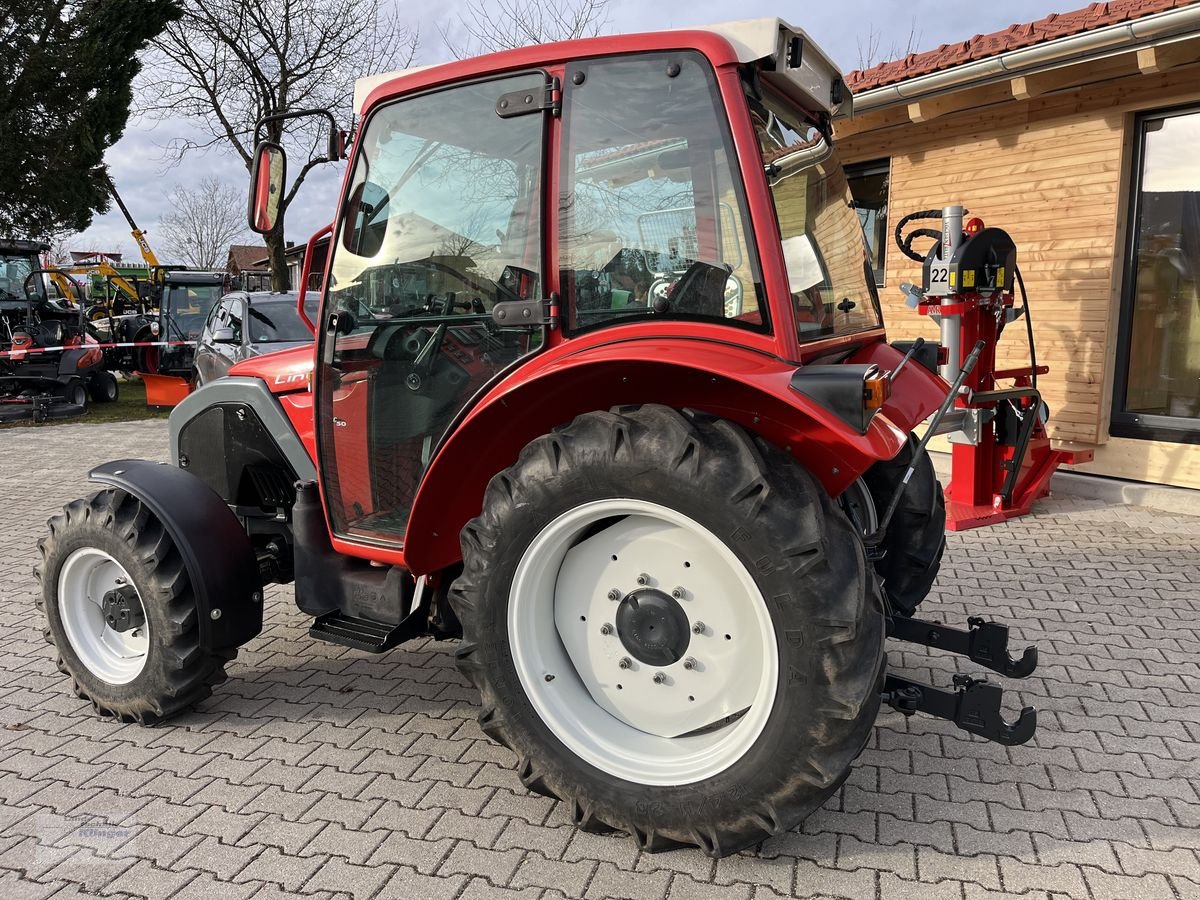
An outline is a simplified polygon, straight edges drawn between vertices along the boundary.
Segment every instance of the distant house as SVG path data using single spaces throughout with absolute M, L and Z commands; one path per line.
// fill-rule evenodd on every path
M 266 247 L 262 245 L 235 245 L 230 246 L 227 258 L 226 271 L 229 277 L 229 289 L 254 290 L 270 290 L 270 274 L 266 254 Z
M 288 240 L 284 254 L 285 262 L 288 273 L 288 283 L 290 289 L 298 289 L 301 280 L 306 246 Z M 317 255 L 313 270 L 310 274 L 308 290 L 319 290 L 324 266 L 324 257 L 328 247 L 328 238 L 324 238 L 318 245 L 320 249 Z M 254 262 L 254 266 L 269 270 L 269 256 L 264 256 Z M 270 290 L 270 281 L 268 277 L 264 290 Z
M 846 75 L 853 97 L 853 117 L 836 122 L 835 135 L 867 237 L 892 338 L 936 337 L 935 326 L 905 307 L 899 284 L 921 281 L 920 265 L 890 248 L 892 226 L 908 212 L 958 204 L 1013 236 L 1029 294 L 1039 362 L 1051 365 L 1039 385 L 1051 411 L 1049 436 L 1063 446 L 1094 449 L 1095 461 L 1082 468 L 1102 475 L 1200 488 L 1200 106 L 1200 4 L 1181 0 L 1112 0 L 951 44 Z M 1010 328 L 1000 345 L 1002 367 L 1026 362 L 1023 343 Z

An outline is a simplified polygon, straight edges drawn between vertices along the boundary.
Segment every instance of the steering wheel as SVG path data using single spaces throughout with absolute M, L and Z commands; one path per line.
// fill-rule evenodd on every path
M 807 300 L 813 315 L 813 321 L 821 327 L 826 327 L 829 323 L 830 314 L 826 312 L 825 303 L 819 286 L 814 286 L 804 290 L 801 295 Z
M 358 297 L 351 294 L 347 294 L 339 298 L 338 305 L 344 308 L 348 305 L 349 301 L 353 301 L 357 309 L 345 310 L 351 312 L 360 319 L 366 319 L 371 320 L 375 318 L 374 313 L 366 303 Z

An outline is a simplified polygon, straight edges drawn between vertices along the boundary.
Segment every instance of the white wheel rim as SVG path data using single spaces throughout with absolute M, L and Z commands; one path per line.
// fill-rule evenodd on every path
M 110 684 L 125 684 L 135 679 L 144 668 L 149 647 L 148 622 L 133 631 L 117 632 L 106 623 L 102 609 L 103 595 L 116 588 L 133 584 L 126 570 L 109 554 L 97 548 L 87 547 L 75 551 L 68 556 L 59 573 L 57 594 L 60 619 L 72 648 L 81 661 L 93 675 Z
M 585 762 L 613 776 L 645 785 L 685 785 L 709 779 L 741 759 L 762 733 L 773 707 L 778 681 L 778 653 L 774 628 L 762 595 L 749 571 L 725 544 L 699 523 L 667 507 L 641 500 L 617 499 L 586 503 L 556 518 L 532 541 L 518 564 L 509 597 L 508 629 L 515 670 L 539 717 L 560 741 Z M 635 656 L 614 621 L 620 604 L 608 594 L 658 591 L 670 598 L 678 587 L 683 589 L 677 603 L 687 618 L 688 646 L 683 656 L 671 664 L 648 664 Z M 588 528 L 610 518 L 617 521 L 583 540 Z M 649 575 L 646 585 L 637 584 L 640 575 Z

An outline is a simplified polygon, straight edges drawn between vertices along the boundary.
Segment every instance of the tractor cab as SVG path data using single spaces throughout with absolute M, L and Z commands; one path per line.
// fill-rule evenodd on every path
M 164 271 L 160 306 L 158 339 L 165 344 L 159 354 L 156 371 L 160 374 L 186 378 L 191 376 L 196 343 L 212 310 L 223 293 L 224 277 L 222 273 L 179 270 Z
M 145 323 L 134 339 L 136 343 L 143 344 L 133 350 L 136 368 L 146 386 L 147 404 L 154 406 L 174 406 L 189 394 L 193 386 L 196 347 L 209 316 L 224 292 L 224 275 L 218 272 L 202 272 L 163 268 L 161 272 L 161 285 L 158 315 Z
M 40 269 L 39 254 L 49 249 L 47 245 L 35 241 L 21 240 L 2 240 L 0 244 L 0 324 L 0 340 L 11 341 L 11 330 L 24 322 L 31 305 L 39 306 L 48 300 L 45 284 L 35 273 Z
M 402 544 L 424 475 L 451 429 L 506 372 L 605 344 L 653 339 L 683 340 L 686 349 L 722 344 L 796 364 L 836 346 L 863 346 L 882 338 L 878 300 L 846 179 L 830 140 L 831 119 L 850 110 L 850 98 L 835 67 L 803 33 L 772 18 L 700 30 L 554 45 L 359 81 L 355 100 L 362 117 L 331 242 L 315 380 L 319 453 L 331 526 L 348 540 Z M 286 167 L 281 147 L 265 143 L 252 181 L 252 226 L 268 226 Z M 843 387 L 861 408 L 862 374 Z

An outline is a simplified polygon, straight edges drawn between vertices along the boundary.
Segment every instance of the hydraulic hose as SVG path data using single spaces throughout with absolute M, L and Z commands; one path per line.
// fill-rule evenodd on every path
M 1037 385 L 1037 362 L 1035 342 L 1029 304 L 1026 290 L 1019 267 L 1015 271 L 1015 276 L 1021 295 L 1023 306 L 1031 368 L 1031 385 L 1036 391 Z
M 894 237 L 896 243 L 901 252 L 914 261 L 924 262 L 925 257 L 912 250 L 912 240 L 922 236 L 932 237 L 940 241 L 941 235 L 939 231 L 924 228 L 916 230 L 906 237 L 901 236 L 906 224 L 916 220 L 935 219 L 941 219 L 943 210 L 921 210 L 909 214 L 900 219 L 895 228 Z

